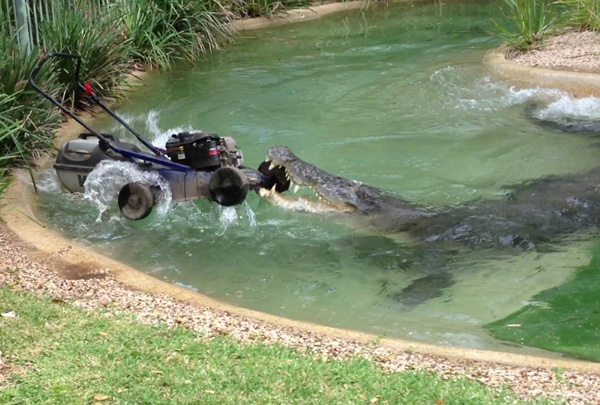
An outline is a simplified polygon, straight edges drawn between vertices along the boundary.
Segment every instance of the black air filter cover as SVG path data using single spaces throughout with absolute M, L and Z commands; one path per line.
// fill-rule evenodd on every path
M 172 136 L 170 140 L 166 143 L 167 154 L 172 161 L 178 163 L 189 166 L 195 170 L 214 170 L 220 167 L 221 165 L 217 143 L 219 139 L 217 135 L 201 132 L 190 133 L 183 132 Z

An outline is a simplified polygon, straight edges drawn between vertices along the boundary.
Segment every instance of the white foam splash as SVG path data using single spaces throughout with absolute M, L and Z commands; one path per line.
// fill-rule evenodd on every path
M 236 207 L 230 206 L 232 207 L 224 207 L 220 206 L 220 213 L 219 218 L 221 225 L 225 228 L 229 228 L 230 226 L 238 224 L 238 216 L 237 212 Z
M 218 218 L 224 230 L 234 226 L 238 226 L 247 222 L 251 228 L 256 228 L 257 224 L 256 219 L 256 215 L 248 203 L 245 200 L 241 205 L 226 207 L 215 204 Z
M 39 191 L 50 194 L 56 194 L 60 192 L 61 188 L 61 184 L 59 179 L 54 169 L 47 169 L 38 172 L 36 176 L 36 186 Z
M 164 148 L 171 135 L 183 132 L 197 132 L 201 130 L 194 128 L 190 125 L 179 126 L 171 128 L 163 128 L 160 123 L 161 115 L 161 111 L 152 109 L 142 114 L 133 115 L 129 113 L 124 113 L 120 116 L 142 135 L 146 139 L 151 143 L 157 147 Z M 128 132 L 123 129 L 119 124 L 115 122 L 110 126 L 109 131 L 119 135 L 121 139 L 133 142 L 135 138 Z
M 99 163 L 88 176 L 84 186 L 85 191 L 84 195 L 84 199 L 96 206 L 99 212 L 97 221 L 102 221 L 104 213 L 117 206 L 117 201 L 118 193 L 125 184 L 133 182 L 138 182 L 159 187 L 161 191 L 160 196 L 155 208 L 159 217 L 164 217 L 168 212 L 170 208 L 171 194 L 167 181 L 156 172 L 150 171 L 142 171 L 134 164 L 129 162 L 113 161 L 106 160 Z
M 170 139 L 171 135 L 176 134 L 182 132 L 198 132 L 199 130 L 195 129 L 190 126 L 179 126 L 162 130 L 159 124 L 160 114 L 155 110 L 150 110 L 147 114 L 145 118 L 145 124 L 147 128 L 148 132 L 152 137 L 151 142 L 154 145 L 161 147 L 165 147 L 166 143 Z
M 255 228 L 257 226 L 256 217 L 255 213 L 254 212 L 251 208 L 247 201 L 244 201 L 242 205 L 242 209 L 244 210 L 246 217 L 247 217 L 251 227 Z
M 536 114 L 536 117 L 542 119 L 551 119 L 557 117 L 565 117 L 577 119 L 600 120 L 600 98 L 591 97 L 576 99 L 569 96 L 564 96 L 552 102 L 545 108 L 540 109 Z
M 551 101 L 564 100 L 567 104 L 572 100 L 567 92 L 560 90 L 539 87 L 518 89 L 499 81 L 494 80 L 488 76 L 483 77 L 472 80 L 472 76 L 461 67 L 448 66 L 435 72 L 430 77 L 430 81 L 446 94 L 446 107 L 467 110 L 494 111 L 504 108 L 525 103 L 530 100 L 540 100 Z

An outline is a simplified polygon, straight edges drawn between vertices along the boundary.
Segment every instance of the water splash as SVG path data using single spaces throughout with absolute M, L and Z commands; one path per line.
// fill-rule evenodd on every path
M 247 202 L 248 201 L 244 201 L 242 205 L 242 207 L 251 227 L 254 228 L 257 226 L 256 215 Z
M 457 66 L 448 66 L 434 72 L 430 77 L 430 82 L 442 91 L 446 97 L 445 107 L 452 109 L 483 111 L 493 111 L 520 104 L 533 100 L 548 101 L 555 103 L 563 109 L 574 109 L 575 100 L 566 92 L 561 90 L 538 87 L 518 89 L 503 82 L 497 81 L 488 76 L 481 77 L 473 81 L 472 78 L 474 73 L 469 73 L 467 67 Z
M 237 206 L 225 207 L 216 205 L 219 221 L 224 229 L 227 229 L 233 226 L 241 225 L 241 222 L 246 223 L 252 228 L 256 228 L 257 225 L 256 216 L 254 212 L 248 203 L 245 200 L 241 205 Z
M 172 197 L 167 181 L 156 172 L 148 171 L 142 171 L 134 163 L 107 160 L 99 163 L 89 175 L 85 183 L 84 199 L 97 207 L 99 212 L 97 219 L 98 222 L 103 220 L 110 209 L 117 206 L 117 197 L 119 192 L 124 185 L 131 182 L 138 182 L 159 187 L 161 192 L 155 208 L 159 218 L 164 217 L 168 213 Z
M 60 193 L 61 189 L 61 184 L 59 179 L 54 169 L 47 169 L 38 172 L 36 178 L 36 186 L 39 191 L 44 193 L 53 194 Z
M 219 219 L 221 224 L 224 228 L 228 228 L 234 225 L 238 224 L 238 216 L 237 212 L 236 207 L 221 207 L 220 212 Z
M 548 104 L 547 107 L 539 109 L 535 114 L 536 118 L 543 119 L 550 119 L 558 117 L 587 120 L 600 120 L 600 98 L 591 97 L 576 99 L 569 96 L 564 96 Z
M 161 112 L 155 109 L 151 109 L 146 112 L 139 114 L 121 113 L 123 119 L 136 129 L 147 139 L 154 145 L 160 147 L 164 147 L 166 143 L 172 135 L 182 132 L 197 132 L 201 130 L 194 128 L 190 125 L 179 126 L 172 128 L 163 128 L 160 123 L 161 117 Z M 109 132 L 119 134 L 121 138 L 131 141 L 135 141 L 132 135 L 127 132 L 126 133 L 118 123 L 114 122 L 109 126 Z

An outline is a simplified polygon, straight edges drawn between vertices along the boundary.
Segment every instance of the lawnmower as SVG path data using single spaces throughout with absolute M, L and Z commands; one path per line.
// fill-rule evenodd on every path
M 84 192 L 84 187 L 88 174 L 102 161 L 124 161 L 134 163 L 141 171 L 154 171 L 167 181 L 173 201 L 207 198 L 223 206 L 232 206 L 244 202 L 249 189 L 274 188 L 280 191 L 288 190 L 290 184 L 282 170 L 263 164 L 256 170 L 245 167 L 242 152 L 233 138 L 205 132 L 184 132 L 173 134 L 163 148 L 152 145 L 126 122 L 103 103 L 88 82 L 81 83 L 79 79 L 82 58 L 78 55 L 67 53 L 49 53 L 41 59 L 30 74 L 29 84 L 44 97 L 87 130 L 76 139 L 66 142 L 60 149 L 54 167 L 63 187 L 70 192 Z M 74 81 L 77 90 L 82 92 L 90 104 L 98 106 L 132 134 L 149 152 L 142 151 L 137 145 L 119 140 L 116 136 L 98 132 L 40 87 L 35 81 L 43 65 L 53 58 L 72 58 L 76 63 Z M 133 182 L 124 185 L 120 190 L 117 198 L 119 209 L 127 219 L 138 220 L 148 217 L 158 199 L 161 191 L 158 187 L 138 182 Z

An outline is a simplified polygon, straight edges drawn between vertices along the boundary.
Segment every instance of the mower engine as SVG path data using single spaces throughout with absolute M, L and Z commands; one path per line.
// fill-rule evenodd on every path
M 221 167 L 225 167 L 229 166 L 239 168 L 243 167 L 243 156 L 241 151 L 237 146 L 236 141 L 231 137 L 220 137 L 211 133 L 197 132 L 192 133 L 186 132 L 171 135 L 171 139 L 166 144 L 167 156 L 174 162 L 189 166 L 194 170 L 213 171 Z

